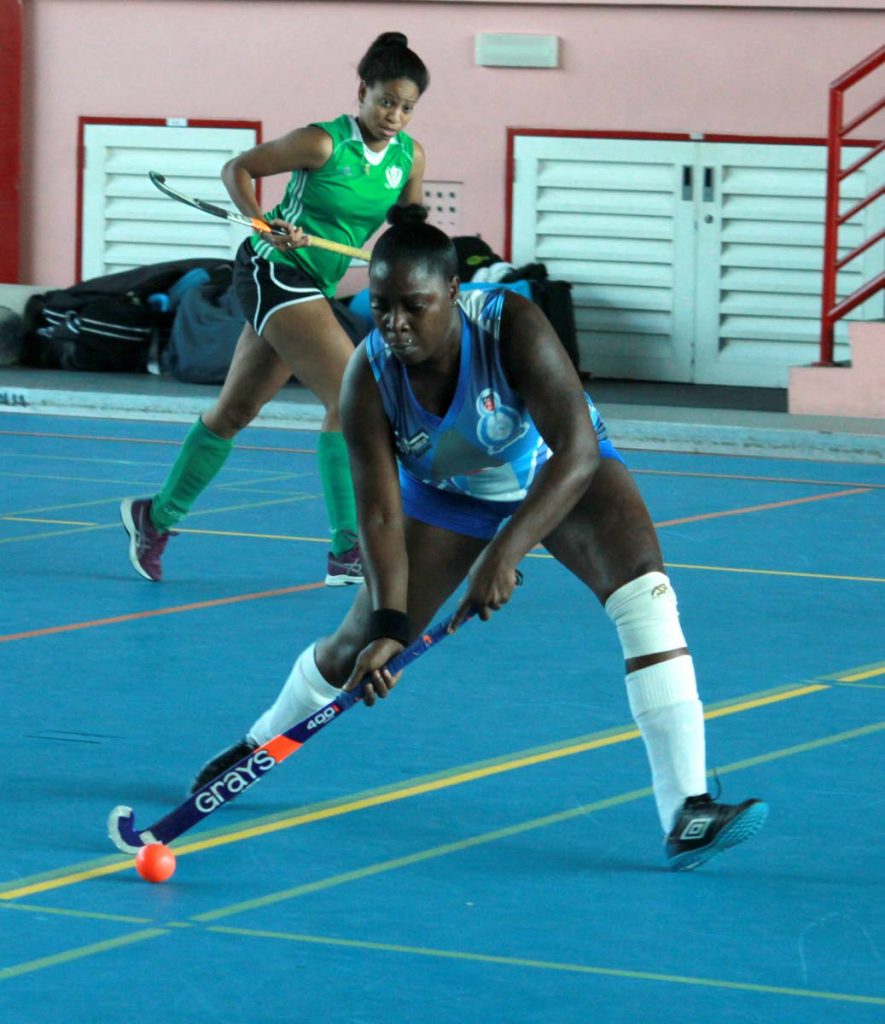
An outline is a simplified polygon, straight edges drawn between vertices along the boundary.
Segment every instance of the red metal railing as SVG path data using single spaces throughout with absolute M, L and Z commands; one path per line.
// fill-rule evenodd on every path
M 878 232 L 840 259 L 838 253 L 838 233 L 841 226 L 885 193 L 884 185 L 840 215 L 840 186 L 843 181 L 885 150 L 885 141 L 880 142 L 846 168 L 841 167 L 843 141 L 850 133 L 885 107 L 885 96 L 848 122 L 844 123 L 844 97 L 846 91 L 885 63 L 885 45 L 832 82 L 829 89 L 828 148 L 820 356 L 819 365 L 833 365 L 834 329 L 837 321 L 885 286 L 885 272 L 879 274 L 842 300 L 837 302 L 837 274 L 851 261 L 885 237 L 885 229 Z

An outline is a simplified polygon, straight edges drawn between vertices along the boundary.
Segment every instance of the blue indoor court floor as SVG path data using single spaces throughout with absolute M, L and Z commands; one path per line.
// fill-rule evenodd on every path
M 763 796 L 772 810 L 759 836 L 692 873 L 672 874 L 665 865 L 644 752 L 629 715 L 615 631 L 589 593 L 540 550 L 524 560 L 525 584 L 490 623 L 471 622 L 408 670 L 392 698 L 371 711 L 359 705 L 257 786 L 176 842 L 177 872 L 166 884 L 149 885 L 106 838 L 107 813 L 117 804 L 132 805 L 143 828 L 183 800 L 191 777 L 207 756 L 239 737 L 275 695 L 300 649 L 336 624 L 354 590 L 323 587 L 327 540 L 313 432 L 252 427 L 167 549 L 162 584 L 150 584 L 132 571 L 117 510 L 122 497 L 151 494 L 160 484 L 188 427 L 181 424 L 9 413 L 0 417 L 0 685 L 4 722 L 0 891 L 0 1020 L 5 1024 L 127 1024 L 142 1016 L 172 1022 L 382 1024 L 575 1024 L 646 1021 L 656 1024 L 871 1024 L 885 1020 L 885 801 L 881 789 L 885 719 L 885 471 L 876 465 L 625 450 L 657 524 L 707 710 L 708 757 L 728 801 Z

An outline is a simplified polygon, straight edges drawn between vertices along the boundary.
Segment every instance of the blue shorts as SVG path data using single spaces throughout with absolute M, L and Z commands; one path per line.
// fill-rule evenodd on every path
M 513 514 L 520 505 L 522 501 L 495 501 L 477 498 L 454 491 L 441 489 L 422 482 L 404 470 L 399 466 L 399 475 L 404 514 L 421 522 L 467 536 L 490 540 L 495 534 L 503 521 Z M 600 457 L 624 461 L 609 439 L 599 440 Z

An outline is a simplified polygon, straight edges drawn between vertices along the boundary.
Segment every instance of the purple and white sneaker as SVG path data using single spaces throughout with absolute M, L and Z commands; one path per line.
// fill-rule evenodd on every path
M 337 556 L 330 552 L 328 556 L 327 574 L 324 581 L 327 586 L 341 586 L 353 584 L 362 584 L 364 580 L 360 549 L 358 544 L 354 544 L 354 546 Z
M 151 581 L 160 581 L 162 577 L 162 568 L 160 560 L 170 536 L 177 535 L 174 531 L 157 530 L 150 519 L 151 498 L 137 499 L 128 498 L 121 501 L 120 514 L 123 526 L 130 538 L 129 555 L 131 564 L 140 575 Z

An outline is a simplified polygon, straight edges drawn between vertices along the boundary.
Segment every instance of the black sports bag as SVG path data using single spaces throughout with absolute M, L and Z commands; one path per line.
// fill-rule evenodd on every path
M 41 366 L 83 371 L 106 372 L 145 372 L 149 354 L 159 329 L 157 313 L 132 295 L 109 296 L 95 297 L 82 303 L 76 298 L 55 297 L 43 307 L 42 314 L 47 326 L 37 329 Z
M 170 333 L 174 315 L 172 311 L 152 307 L 148 300 L 151 295 L 165 293 L 189 271 L 200 267 L 208 272 L 230 272 L 230 261 L 212 258 L 193 258 L 154 264 L 83 281 L 71 287 L 34 295 L 27 302 L 23 315 L 25 339 L 20 361 L 25 365 L 88 371 L 144 372 L 152 346 L 162 349 Z

